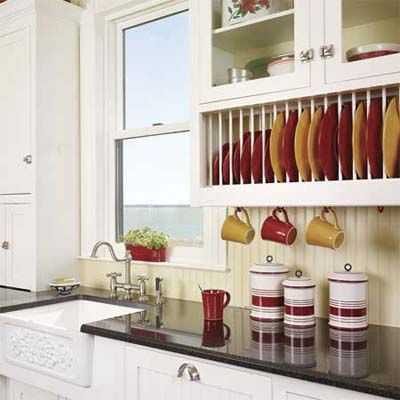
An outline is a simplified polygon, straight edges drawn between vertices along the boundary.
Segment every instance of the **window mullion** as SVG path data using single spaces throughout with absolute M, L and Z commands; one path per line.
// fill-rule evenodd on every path
M 134 138 L 150 136 L 167 134 L 183 132 L 186 132 L 190 130 L 190 125 L 188 121 L 183 123 L 176 123 L 159 125 L 142 128 L 129 129 L 121 130 L 116 130 L 113 135 L 113 140 L 118 140 Z

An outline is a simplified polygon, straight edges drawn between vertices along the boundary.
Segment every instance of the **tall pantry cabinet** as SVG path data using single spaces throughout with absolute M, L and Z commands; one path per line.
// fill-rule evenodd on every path
M 9 0 L 0 5 L 0 207 L 0 285 L 31 290 L 47 289 L 49 280 L 58 276 L 70 275 L 76 265 L 76 258 L 79 254 L 80 230 L 80 161 L 80 123 L 79 40 L 81 9 L 62 0 Z

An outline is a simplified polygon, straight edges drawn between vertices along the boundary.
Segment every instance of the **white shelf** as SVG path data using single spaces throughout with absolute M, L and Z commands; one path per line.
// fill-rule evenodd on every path
M 275 206 L 298 207 L 335 206 L 398 206 L 400 202 L 400 179 L 390 179 L 335 181 L 278 183 L 260 184 L 212 186 L 200 189 L 200 203 L 194 206 L 233 206 L 264 207 Z
M 289 42 L 294 40 L 294 9 L 290 9 L 285 11 L 273 14 L 260 18 L 249 20 L 245 22 L 224 27 L 213 30 L 213 46 L 229 52 L 237 52 L 251 48 L 258 48 L 270 46 L 279 43 Z

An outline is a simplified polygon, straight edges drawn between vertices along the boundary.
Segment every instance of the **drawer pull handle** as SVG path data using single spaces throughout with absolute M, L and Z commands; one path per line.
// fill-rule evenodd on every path
M 10 248 L 10 243 L 8 241 L 4 241 L 2 244 L 2 248 L 5 250 L 9 250 Z
M 189 380 L 192 381 L 200 381 L 200 375 L 196 367 L 191 364 L 185 363 L 179 367 L 179 368 L 177 376 L 178 378 L 182 378 L 185 371 L 186 369 L 187 371 L 189 376 Z

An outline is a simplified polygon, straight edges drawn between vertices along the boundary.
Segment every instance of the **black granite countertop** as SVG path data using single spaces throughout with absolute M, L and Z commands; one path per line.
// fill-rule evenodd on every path
M 91 334 L 233 365 L 264 372 L 276 374 L 394 399 L 400 399 L 400 329 L 371 325 L 365 332 L 345 333 L 330 329 L 326 319 L 317 319 L 316 327 L 303 330 L 286 328 L 280 323 L 257 323 L 250 320 L 250 311 L 242 308 L 229 307 L 225 310 L 224 321 L 225 327 L 218 323 L 204 324 L 201 303 L 168 299 L 160 306 L 155 305 L 152 297 L 148 304 L 139 304 L 135 299 L 131 302 L 108 299 L 108 291 L 85 288 L 81 288 L 72 295 L 61 297 L 52 292 L 27 293 L 6 289 L 0 289 L 0 312 L 4 312 L 76 299 L 84 299 L 144 308 L 143 312 L 83 325 L 80 331 Z

